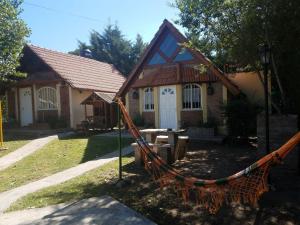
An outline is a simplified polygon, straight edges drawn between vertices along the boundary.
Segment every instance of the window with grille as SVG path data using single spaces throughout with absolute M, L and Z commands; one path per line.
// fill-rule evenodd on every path
M 154 103 L 153 92 L 153 88 L 147 88 L 145 89 L 144 90 L 144 110 L 146 111 L 150 111 L 154 110 Z
M 201 90 L 199 85 L 195 84 L 185 84 L 183 88 L 183 109 L 201 109 Z
M 57 102 L 56 89 L 51 87 L 43 87 L 38 90 L 38 110 L 56 110 L 57 108 Z

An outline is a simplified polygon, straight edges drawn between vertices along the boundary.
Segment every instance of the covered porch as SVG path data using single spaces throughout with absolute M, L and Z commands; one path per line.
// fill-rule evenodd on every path
M 115 93 L 97 92 L 93 92 L 91 95 L 82 102 L 81 101 L 81 105 L 84 105 L 85 109 L 85 119 L 81 124 L 82 128 L 86 130 L 90 130 L 91 129 L 95 130 L 112 129 L 117 123 L 117 111 L 116 104 L 114 104 L 113 100 L 115 96 Z M 91 105 L 93 107 L 92 114 L 91 113 L 89 114 L 87 109 L 87 105 Z

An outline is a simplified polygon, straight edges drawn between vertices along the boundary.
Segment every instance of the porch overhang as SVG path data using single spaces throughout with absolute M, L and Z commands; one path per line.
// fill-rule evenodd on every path
M 83 101 L 82 100 L 81 105 L 92 105 L 98 102 L 105 102 L 109 104 L 113 103 L 113 100 L 116 94 L 116 93 L 99 92 L 93 92 L 92 94 Z

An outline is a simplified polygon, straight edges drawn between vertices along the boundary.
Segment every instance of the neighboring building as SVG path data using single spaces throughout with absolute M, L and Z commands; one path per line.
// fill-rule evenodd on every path
M 241 91 L 241 92 L 245 94 L 249 100 L 249 101 L 262 107 L 264 107 L 265 101 L 264 91 L 264 87 L 262 77 L 256 72 L 239 72 L 235 73 L 232 73 L 226 74 L 229 80 L 237 86 L 238 86 Z M 271 92 L 271 80 L 269 76 L 269 82 L 268 80 L 269 86 L 269 92 Z M 271 96 L 269 96 L 269 102 L 271 105 Z
M 126 101 L 126 106 L 132 119 L 141 115 L 145 123 L 157 128 L 177 128 L 189 126 L 199 126 L 202 124 L 208 123 L 212 120 L 217 121 L 221 126 L 223 121 L 222 118 L 221 106 L 232 95 L 236 95 L 240 92 L 238 88 L 216 67 L 202 54 L 198 51 L 184 48 L 181 44 L 188 41 L 169 21 L 165 20 L 163 23 L 136 66 L 120 90 L 118 95 L 124 97 Z M 204 72 L 198 66 L 203 65 L 207 68 Z
M 112 65 L 87 58 L 64 53 L 62 53 L 30 45 L 24 47 L 24 54 L 21 60 L 21 64 L 20 71 L 27 73 L 27 77 L 17 82 L 16 85 L 6 92 L 6 96 L 8 101 L 8 116 L 10 120 L 15 120 L 21 126 L 32 126 L 37 127 L 41 124 L 45 124 L 52 120 L 61 120 L 66 122 L 67 127 L 74 128 L 89 116 L 97 116 L 101 114 L 110 115 L 110 109 L 105 107 L 107 111 L 103 112 L 104 108 L 100 103 L 95 105 L 91 104 L 85 106 L 81 103 L 96 92 L 97 96 L 104 97 L 103 102 L 110 104 L 113 95 L 119 90 L 125 79 Z

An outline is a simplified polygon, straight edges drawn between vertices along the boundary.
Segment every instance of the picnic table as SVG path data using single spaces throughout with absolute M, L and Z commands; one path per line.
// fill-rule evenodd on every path
M 180 134 L 184 132 L 186 130 L 181 129 L 177 130 L 173 129 L 143 129 L 145 130 L 140 130 L 141 133 L 152 148 L 152 150 L 161 156 L 167 163 L 172 164 L 177 158 L 178 160 L 178 151 L 175 149 L 179 150 L 180 147 L 181 149 L 181 143 L 178 142 L 178 138 Z M 137 154 L 139 154 L 138 151 Z
M 179 134 L 180 134 L 186 131 L 183 129 L 146 129 L 142 129 L 144 130 L 140 130 L 141 134 L 145 136 L 146 141 L 150 143 L 154 143 L 158 135 L 164 135 L 168 136 L 168 142 L 172 147 L 176 146 Z

